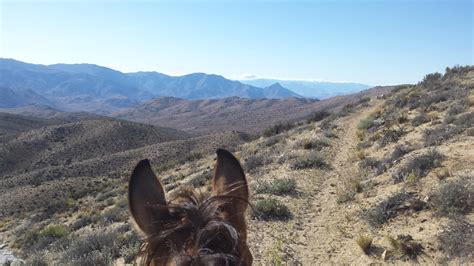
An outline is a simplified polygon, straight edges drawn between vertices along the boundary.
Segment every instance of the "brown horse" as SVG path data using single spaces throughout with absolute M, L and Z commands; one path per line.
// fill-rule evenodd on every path
M 147 265 L 251 265 L 253 259 L 246 242 L 247 236 L 245 213 L 248 203 L 248 188 L 246 178 L 239 162 L 230 152 L 218 148 L 216 165 L 212 185 L 212 195 L 207 198 L 200 197 L 192 191 L 182 192 L 167 203 L 162 185 L 152 170 L 148 160 L 141 160 L 132 173 L 129 185 L 129 204 L 132 215 L 136 223 L 146 236 L 146 244 L 144 245 L 142 262 Z

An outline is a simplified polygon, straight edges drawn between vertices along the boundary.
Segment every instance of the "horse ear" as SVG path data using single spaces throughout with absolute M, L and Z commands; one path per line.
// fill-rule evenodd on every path
M 227 219 L 231 222 L 242 235 L 246 238 L 245 212 L 247 207 L 249 194 L 246 178 L 242 168 L 239 162 L 229 151 L 223 149 L 219 149 L 216 151 L 217 155 L 217 160 L 215 168 L 215 173 L 212 184 L 212 195 L 216 196 L 223 195 L 231 196 L 228 203 L 222 206 L 222 210 Z
M 223 149 L 219 149 L 216 151 L 217 155 L 217 160 L 215 168 L 215 172 L 212 185 L 213 190 L 212 195 L 229 195 L 233 196 L 238 197 L 247 201 L 249 193 L 248 192 L 248 188 L 246 178 L 242 168 L 239 162 L 229 151 Z M 246 207 L 248 204 L 241 204 Z
M 128 195 L 129 199 L 129 205 L 131 213 L 136 223 L 145 234 L 150 235 L 156 234 L 158 230 L 158 224 L 163 220 L 169 217 L 169 212 L 166 206 L 166 200 L 164 191 L 162 186 L 151 168 L 149 160 L 146 159 L 139 162 L 133 171 L 130 179 Z

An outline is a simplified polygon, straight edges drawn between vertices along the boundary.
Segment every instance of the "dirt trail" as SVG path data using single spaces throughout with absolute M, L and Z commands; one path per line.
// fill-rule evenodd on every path
M 359 230 L 355 228 L 353 222 L 349 224 L 349 220 L 353 220 L 357 218 L 348 216 L 348 211 L 352 208 L 350 204 L 341 205 L 336 202 L 337 198 L 337 189 L 342 187 L 342 182 L 354 176 L 358 171 L 357 165 L 351 161 L 351 156 L 354 155 L 358 141 L 356 133 L 358 121 L 369 115 L 376 107 L 370 107 L 341 119 L 338 124 L 340 129 L 339 137 L 332 149 L 333 155 L 331 163 L 333 169 L 319 175 L 311 181 L 312 185 L 307 187 L 311 188 L 318 187 L 318 192 L 308 200 L 307 211 L 308 222 L 304 224 L 304 229 L 301 241 L 307 245 L 299 249 L 299 253 L 296 256 L 303 265 L 314 265 L 314 263 L 330 262 L 358 263 L 369 263 L 372 261 L 359 250 L 357 245 L 354 240 L 357 235 Z

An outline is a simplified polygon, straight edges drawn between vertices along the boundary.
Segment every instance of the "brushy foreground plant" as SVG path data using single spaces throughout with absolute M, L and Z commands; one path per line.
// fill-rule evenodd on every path
M 296 188 L 296 183 L 295 179 L 291 178 L 279 178 L 271 181 L 265 182 L 260 183 L 257 187 L 256 189 L 256 193 L 267 193 L 271 194 L 278 195 L 290 194 L 294 192 Z
M 445 227 L 438 237 L 440 244 L 440 249 L 452 258 L 457 257 L 468 261 L 473 259 L 474 241 L 474 225 L 470 223 L 459 218 L 451 220 Z
M 252 217 L 263 220 L 286 220 L 291 218 L 291 213 L 288 208 L 288 207 L 279 201 L 275 199 L 267 199 L 263 200 L 260 200 L 256 202 L 252 210 Z
M 436 209 L 439 214 L 444 215 L 460 214 L 464 214 L 468 213 L 473 210 L 474 202 L 474 189 L 472 183 L 474 177 L 470 176 L 468 177 L 464 177 L 454 181 L 452 181 L 441 186 L 438 191 L 432 194 L 431 198 L 432 198 L 431 202 L 432 206 Z
M 368 223 L 371 227 L 376 228 L 384 224 L 392 218 L 396 216 L 400 210 L 400 208 L 404 203 L 413 198 L 413 196 L 406 192 L 400 192 L 377 204 L 374 208 L 362 211 L 362 216 Z
M 290 168 L 294 170 L 300 169 L 313 168 L 328 168 L 329 166 L 323 159 L 316 154 L 312 153 L 308 155 L 304 155 L 301 157 L 297 158 L 291 163 Z
M 415 179 L 421 178 L 427 175 L 432 169 L 441 165 L 441 162 L 445 157 L 437 151 L 433 149 L 423 154 L 418 155 L 411 158 L 395 173 L 392 177 L 395 183 L 400 183 L 398 182 L 406 181 L 411 174 Z

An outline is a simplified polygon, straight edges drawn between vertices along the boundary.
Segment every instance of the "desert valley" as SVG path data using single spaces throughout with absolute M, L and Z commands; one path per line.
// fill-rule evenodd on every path
M 0 121 L 0 238 L 5 247 L 16 254 L 14 262 L 35 265 L 63 264 L 82 265 L 133 264 L 144 240 L 136 232 L 128 211 L 127 194 L 128 179 L 135 164 L 141 159 L 148 158 L 169 196 L 189 187 L 208 192 L 217 147 L 233 151 L 240 160 L 250 185 L 249 242 L 256 265 L 309 265 L 328 262 L 357 264 L 414 262 L 425 263 L 472 263 L 474 246 L 473 219 L 474 167 L 474 68 L 470 66 L 447 68 L 444 74 L 429 74 L 417 84 L 369 88 L 361 92 L 322 99 L 303 98 L 280 86 L 280 92 L 265 97 L 236 94 L 218 98 L 198 99 L 163 96 L 143 100 L 130 98 L 122 92 L 110 92 L 110 88 L 100 92 L 94 85 L 116 82 L 117 76 L 80 72 L 91 70 L 86 68 L 73 73 L 53 70 L 45 74 L 48 67 L 4 60 L 0 63 L 2 90 Z M 91 102 L 82 95 L 66 95 L 87 79 L 92 80 L 88 87 L 96 95 Z M 238 83 L 234 87 L 263 92 L 267 90 Z M 34 85 L 59 83 L 46 89 Z M 101 72 L 113 70 L 100 68 Z

